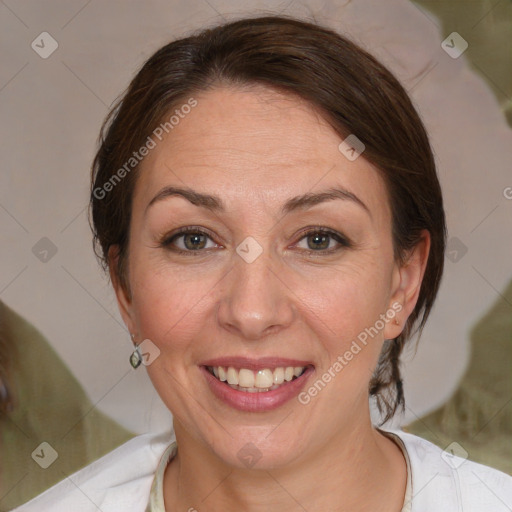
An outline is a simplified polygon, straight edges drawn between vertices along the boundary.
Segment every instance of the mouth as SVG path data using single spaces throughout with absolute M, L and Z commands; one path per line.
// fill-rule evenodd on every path
M 200 368 L 213 395 L 230 407 L 246 412 L 261 412 L 270 411 L 279 407 L 297 396 L 315 370 L 314 365 L 306 361 L 277 358 L 263 358 L 256 360 L 245 358 L 224 358 L 202 362 Z
M 236 368 L 232 366 L 206 366 L 207 371 L 221 382 L 225 383 L 234 390 L 250 393 L 259 393 L 271 391 L 278 389 L 287 382 L 290 382 L 302 376 L 306 370 L 307 366 L 285 366 L 273 368 L 263 368 L 256 371 L 248 368 Z

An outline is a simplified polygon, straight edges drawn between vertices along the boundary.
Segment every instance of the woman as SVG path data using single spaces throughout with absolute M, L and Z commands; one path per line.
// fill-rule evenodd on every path
M 166 45 L 147 61 L 107 120 L 93 167 L 91 198 L 92 223 L 98 255 L 110 274 L 122 316 L 136 345 L 129 362 L 136 368 L 143 362 L 158 393 L 175 418 L 173 438 L 140 436 L 54 487 L 19 510 L 185 511 L 250 510 L 494 511 L 512 508 L 512 482 L 506 474 L 468 461 L 412 435 L 375 428 L 371 420 L 369 398 L 374 399 L 386 422 L 404 405 L 399 358 L 405 343 L 424 325 L 434 301 L 443 270 L 445 222 L 440 188 L 427 134 L 405 91 L 391 74 L 363 50 L 328 29 L 286 17 L 263 17 L 228 23 Z

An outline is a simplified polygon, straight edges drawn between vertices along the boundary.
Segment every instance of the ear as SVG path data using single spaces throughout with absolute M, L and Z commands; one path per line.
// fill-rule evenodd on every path
M 114 245 L 109 248 L 108 255 L 108 264 L 110 277 L 116 296 L 119 310 L 123 320 L 130 333 L 136 333 L 136 329 L 135 318 L 133 312 L 132 300 L 129 291 L 125 287 L 122 280 L 118 274 L 119 247 L 118 245 Z
M 404 263 L 396 262 L 393 272 L 392 283 L 392 295 L 387 310 L 395 312 L 395 316 L 391 321 L 387 322 L 384 331 L 384 339 L 393 339 L 400 335 L 409 316 L 415 308 L 419 295 L 423 278 L 427 264 L 431 241 L 430 233 L 424 229 L 421 234 L 421 238 L 414 248 L 410 250 Z

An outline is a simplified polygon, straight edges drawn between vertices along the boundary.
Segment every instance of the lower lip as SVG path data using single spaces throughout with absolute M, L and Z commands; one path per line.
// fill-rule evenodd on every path
M 296 396 L 304 386 L 307 380 L 314 370 L 312 367 L 307 367 L 303 374 L 299 377 L 291 381 L 283 383 L 276 389 L 264 392 L 258 392 L 252 393 L 236 390 L 225 383 L 220 381 L 210 373 L 206 367 L 200 366 L 201 369 L 214 395 L 228 405 L 241 411 L 250 412 L 263 412 L 272 410 L 277 408 Z

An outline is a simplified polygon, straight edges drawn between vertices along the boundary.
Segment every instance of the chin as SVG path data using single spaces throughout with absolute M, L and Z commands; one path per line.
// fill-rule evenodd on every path
M 235 433 L 231 430 L 232 436 L 223 431 L 223 440 L 207 441 L 215 455 L 226 464 L 239 469 L 270 470 L 288 466 L 293 463 L 297 456 L 304 453 L 306 442 L 296 425 L 292 425 L 293 429 L 281 429 L 274 424 L 257 427 L 240 427 L 235 429 Z

